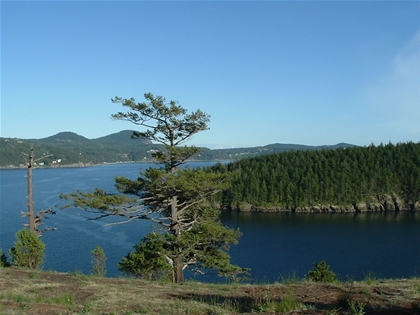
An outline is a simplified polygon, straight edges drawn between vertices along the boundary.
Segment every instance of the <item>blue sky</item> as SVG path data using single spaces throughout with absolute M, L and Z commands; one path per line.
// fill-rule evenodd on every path
M 311 145 L 335 144 L 341 142 L 364 145 L 394 142 L 420 141 L 420 2 L 340 1 L 269 1 L 164 2 L 116 1 L 46 1 L 39 2 L 1 1 L 1 137 L 42 138 L 64 131 L 72 131 L 89 138 L 96 138 L 122 130 L 136 128 L 131 123 L 110 120 L 110 115 L 124 109 L 110 100 L 114 95 L 143 101 L 143 93 L 148 92 L 175 100 L 190 111 L 200 109 L 211 115 L 210 130 L 198 134 L 188 143 L 213 148 L 247 147 L 278 143 L 295 143 Z

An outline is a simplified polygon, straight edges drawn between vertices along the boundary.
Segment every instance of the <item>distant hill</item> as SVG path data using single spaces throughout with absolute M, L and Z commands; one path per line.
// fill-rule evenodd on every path
M 102 137 L 93 140 L 99 142 L 123 143 L 135 144 L 138 145 L 139 143 L 146 144 L 151 144 L 153 143 L 149 140 L 145 139 L 135 139 L 135 140 L 131 138 L 133 131 L 129 130 L 126 130 L 115 133 Z
M 43 166 L 79 166 L 106 163 L 137 161 L 152 161 L 151 150 L 162 149 L 162 146 L 152 144 L 152 142 L 146 139 L 131 139 L 132 131 L 126 130 L 96 139 L 90 139 L 72 132 L 61 132 L 57 134 L 46 138 L 34 139 L 0 138 L 1 147 L 0 158 L 0 167 L 23 167 L 25 163 L 25 159 L 22 153 L 29 153 L 30 148 L 34 148 L 35 158 L 45 155 L 52 155 L 52 157 L 42 160 Z
M 221 155 L 226 159 L 236 159 L 274 153 L 286 152 L 288 151 L 311 150 L 334 149 L 350 147 L 355 147 L 355 145 L 345 143 L 341 143 L 334 145 L 311 146 L 296 144 L 284 144 L 276 143 L 263 146 L 244 148 L 220 149 L 204 151 L 201 155 L 207 155 L 214 159 L 220 159 Z
M 309 146 L 305 145 L 293 144 L 288 144 L 274 143 L 276 144 L 272 144 L 264 146 L 263 148 L 268 150 L 279 151 L 277 152 L 296 150 L 311 150 L 330 149 L 334 149 L 350 147 L 354 147 L 354 145 L 349 144 L 345 143 L 341 143 L 334 145 Z
M 49 137 L 38 139 L 29 139 L 29 141 L 48 144 L 69 143 L 84 143 L 88 142 L 95 143 L 128 143 L 133 144 L 135 143 L 131 136 L 133 131 L 129 130 L 125 130 L 115 133 L 94 139 L 89 139 L 83 136 L 77 134 L 73 132 L 61 132 L 55 135 Z M 143 139 L 136 139 L 137 143 L 148 144 L 152 144 L 151 140 Z
M 153 162 L 151 154 L 154 150 L 164 150 L 163 146 L 159 144 L 153 144 L 150 140 L 144 139 L 130 139 L 133 131 L 129 130 L 125 130 L 95 139 L 90 139 L 72 132 L 61 132 L 52 136 L 40 139 L 30 139 L 0 138 L 1 147 L 0 158 L 0 167 L 24 167 L 25 159 L 21 152 L 28 153 L 31 148 L 34 148 L 35 157 L 43 155 L 52 154 L 52 157 L 43 160 L 44 166 L 77 166 L 121 162 Z M 283 144 L 277 143 L 264 146 L 244 148 L 226 149 L 211 150 L 203 147 L 201 152 L 193 157 L 196 160 L 207 161 L 228 160 L 232 160 L 266 154 L 296 150 L 317 150 L 330 148 L 333 149 L 345 147 L 354 147 L 350 144 L 342 143 L 331 146 L 309 146 L 294 144 Z
M 31 141 L 39 142 L 40 143 L 53 143 L 62 142 L 66 143 L 71 142 L 86 142 L 90 140 L 73 132 L 61 132 L 57 134 L 46 138 L 36 139 L 31 139 Z

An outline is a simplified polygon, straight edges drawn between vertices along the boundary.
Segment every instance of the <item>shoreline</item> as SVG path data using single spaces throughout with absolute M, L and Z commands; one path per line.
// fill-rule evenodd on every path
M 33 169 L 49 169 L 70 168 L 83 168 L 88 167 L 108 165 L 127 164 L 155 164 L 157 165 L 162 163 L 157 163 L 153 161 L 121 161 L 119 162 L 113 162 L 91 163 L 80 163 L 56 165 L 40 166 L 34 166 Z M 14 165 L 9 165 L 7 166 L 0 166 L 0 170 L 18 170 L 27 169 L 27 165 L 22 165 L 18 166 Z M 186 162 L 195 163 L 207 163 L 212 162 L 217 163 L 232 162 L 229 160 L 189 160 Z

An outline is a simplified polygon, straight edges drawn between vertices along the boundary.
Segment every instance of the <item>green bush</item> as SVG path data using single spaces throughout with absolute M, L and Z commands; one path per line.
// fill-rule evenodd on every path
M 107 258 L 105 253 L 103 249 L 98 245 L 91 251 L 92 255 L 92 267 L 94 275 L 102 277 L 105 276 L 106 272 L 106 262 Z
M 23 267 L 33 269 L 37 269 L 42 265 L 44 256 L 45 245 L 36 234 L 32 232 L 27 229 L 21 229 L 16 234 L 16 242 L 14 243 L 14 247 L 9 250 L 9 254 L 11 258 L 13 264 L 19 267 Z
M 1 248 L 0 249 L 0 267 L 10 267 L 10 263 L 9 263 L 5 254 Z
M 134 246 L 134 250 L 123 258 L 121 262 L 118 263 L 118 269 L 125 274 L 129 276 L 149 280 L 165 280 L 170 279 L 172 270 L 165 257 L 162 253 L 165 249 L 163 248 L 165 240 L 162 235 L 153 232 L 142 239 L 140 243 Z
M 323 261 L 319 263 L 314 263 L 314 269 L 309 271 L 307 276 L 307 280 L 315 282 L 332 282 L 338 279 L 335 273 L 329 269 L 330 267 L 331 266 L 327 265 L 325 261 Z

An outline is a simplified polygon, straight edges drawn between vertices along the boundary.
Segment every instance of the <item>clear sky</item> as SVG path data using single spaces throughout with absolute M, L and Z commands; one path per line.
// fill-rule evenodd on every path
M 192 1 L 147 2 L 133 1 L 1 1 L 1 137 L 42 138 L 64 131 L 71 131 L 91 139 L 136 127 L 128 122 L 112 121 L 110 115 L 124 109 L 118 104 L 113 104 L 110 99 L 116 96 L 144 101 L 143 94 L 149 92 L 177 101 L 190 111 L 200 109 L 211 115 L 210 130 L 198 134 L 188 143 L 213 148 L 247 147 L 279 143 L 294 143 L 310 145 L 334 144 L 344 142 L 360 145 L 420 141 L 420 1 L 378 1 L 269 1 Z

